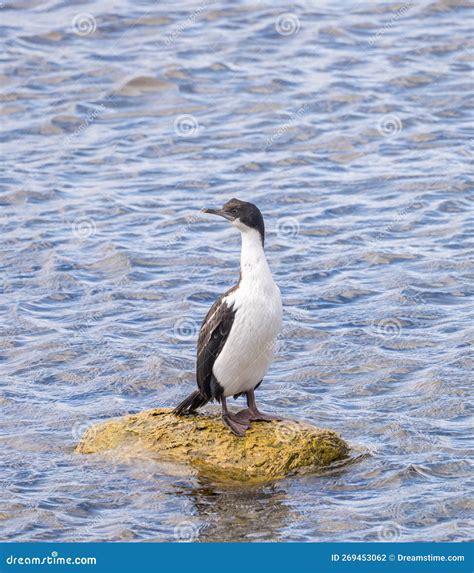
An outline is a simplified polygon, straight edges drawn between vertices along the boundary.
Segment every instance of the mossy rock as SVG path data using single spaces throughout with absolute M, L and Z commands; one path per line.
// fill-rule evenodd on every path
M 243 438 L 236 437 L 224 426 L 219 416 L 199 414 L 194 416 L 178 417 L 173 414 L 171 409 L 162 408 L 150 410 L 97 424 L 88 429 L 76 448 L 76 452 L 82 454 L 94 454 L 113 449 L 116 455 L 122 448 L 129 460 L 131 451 L 141 455 L 145 451 L 155 454 L 162 460 L 189 464 L 201 474 L 220 481 L 259 482 L 282 478 L 299 470 L 311 471 L 323 468 L 348 456 L 349 447 L 336 432 L 293 420 L 265 422 L 254 422 Z

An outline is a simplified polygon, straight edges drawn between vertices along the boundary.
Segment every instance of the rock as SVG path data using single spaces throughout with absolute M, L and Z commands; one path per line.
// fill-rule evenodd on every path
M 310 471 L 322 468 L 348 456 L 349 447 L 336 432 L 293 420 L 266 422 L 254 422 L 244 438 L 235 437 L 223 424 L 219 416 L 201 414 L 187 417 L 176 417 L 170 409 L 160 408 L 93 425 L 87 430 L 76 448 L 76 452 L 82 454 L 92 454 L 114 449 L 114 457 L 120 457 L 121 449 L 129 460 L 131 450 L 139 456 L 145 451 L 155 454 L 162 460 L 189 464 L 201 474 L 220 481 L 261 482 L 284 477 L 299 470 Z
M 132 79 L 115 92 L 116 93 L 123 96 L 139 96 L 151 92 L 161 92 L 165 90 L 176 90 L 176 85 L 154 77 L 144 76 L 140 76 Z

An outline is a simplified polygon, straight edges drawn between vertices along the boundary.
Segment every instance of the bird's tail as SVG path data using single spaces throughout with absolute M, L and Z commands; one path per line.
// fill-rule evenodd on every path
M 187 397 L 173 410 L 173 414 L 178 415 L 183 415 L 188 414 L 194 412 L 198 408 L 203 406 L 209 402 L 209 399 L 202 395 L 199 390 L 196 390 Z

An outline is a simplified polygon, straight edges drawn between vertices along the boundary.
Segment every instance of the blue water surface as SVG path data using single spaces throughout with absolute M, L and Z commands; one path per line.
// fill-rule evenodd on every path
M 2 39 L 0 221 L 0 539 L 26 541 L 452 541 L 472 539 L 471 409 L 473 326 L 473 194 L 468 175 L 473 156 L 470 55 L 472 13 L 464 0 L 308 2 L 134 1 L 5 0 L 0 10 Z M 352 445 L 351 463 L 317 475 L 296 476 L 263 486 L 225 487 L 185 469 L 145 457 L 119 461 L 107 456 L 79 456 L 72 451 L 85 430 L 97 421 L 153 407 L 174 405 L 194 387 L 194 357 L 198 326 L 214 298 L 238 280 L 239 236 L 223 221 L 213 221 L 198 210 L 218 206 L 233 197 L 255 202 L 265 215 L 267 255 L 284 300 L 284 326 L 275 361 L 257 396 L 263 409 L 337 430 Z

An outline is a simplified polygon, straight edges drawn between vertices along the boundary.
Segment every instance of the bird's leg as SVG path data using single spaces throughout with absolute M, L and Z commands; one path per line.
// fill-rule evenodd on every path
M 242 423 L 246 421 L 278 421 L 282 419 L 281 417 L 267 414 L 260 412 L 257 407 L 255 399 L 255 393 L 253 389 L 246 392 L 248 408 L 237 413 L 234 417 L 238 422 Z
M 226 398 L 223 396 L 221 397 L 222 413 L 222 418 L 224 425 L 228 427 L 236 436 L 241 437 L 245 436 L 245 432 L 250 426 L 249 421 L 242 420 L 238 420 L 234 415 L 230 414 L 227 408 Z

